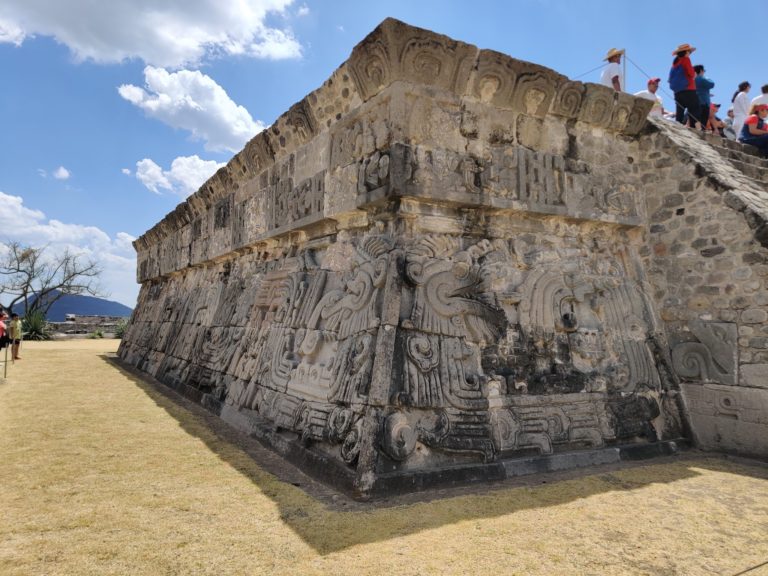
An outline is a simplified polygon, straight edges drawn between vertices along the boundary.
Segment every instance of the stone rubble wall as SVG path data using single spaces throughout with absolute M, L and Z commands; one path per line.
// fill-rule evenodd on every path
M 655 290 L 654 296 L 668 335 L 674 368 L 680 379 L 695 438 L 700 447 L 758 455 L 768 455 L 768 237 L 765 233 L 768 210 L 768 194 L 762 184 L 747 177 L 691 131 L 663 122 L 656 122 L 658 131 L 640 140 L 647 152 L 644 166 L 656 170 L 648 178 L 648 236 L 641 256 Z
M 761 447 L 740 440 L 764 424 L 768 410 L 747 411 L 746 402 L 760 391 L 765 306 L 763 229 L 766 193 L 704 142 L 679 128 L 645 122 L 650 103 L 597 85 L 576 83 L 550 70 L 387 19 L 359 45 L 326 84 L 293 107 L 176 210 L 135 242 L 142 294 L 119 352 L 122 359 L 198 399 L 229 422 L 267 422 L 348 476 L 356 491 L 364 495 L 386 480 L 505 459 L 678 439 L 687 434 L 689 416 L 700 445 L 759 454 Z M 726 400 L 745 409 L 723 413 Z M 726 417 L 730 426 L 723 437 L 717 423 Z

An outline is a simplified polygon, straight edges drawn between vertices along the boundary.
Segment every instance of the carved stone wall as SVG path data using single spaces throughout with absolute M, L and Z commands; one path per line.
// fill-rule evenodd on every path
M 658 234 L 683 234 L 683 224 L 662 224 L 666 211 L 684 208 L 689 216 L 722 194 L 722 185 L 707 179 L 719 166 L 715 160 L 702 168 L 679 152 L 700 145 L 680 139 L 674 129 L 646 123 L 649 102 L 593 85 L 574 82 L 550 70 L 388 20 L 364 40 L 326 84 L 293 107 L 164 220 L 136 241 L 141 297 L 119 352 L 123 360 L 188 394 L 236 426 L 270 428 L 268 441 L 302 463 L 319 462 L 363 496 L 386 484 L 407 487 L 447 471 L 466 479 L 476 470 L 514 469 L 514 459 L 600 450 L 613 446 L 651 446 L 686 435 L 685 395 L 690 413 L 719 416 L 698 391 L 702 386 L 760 387 L 762 375 L 746 365 L 765 361 L 741 339 L 756 332 L 762 304 L 746 304 L 747 314 L 705 312 L 683 285 L 693 270 L 707 271 L 708 247 L 672 262 L 664 259 Z M 733 209 L 728 214 L 728 250 L 740 250 L 753 237 L 748 218 Z M 755 290 L 732 277 L 722 296 L 764 291 L 765 274 L 754 259 L 748 265 Z M 749 416 L 750 425 L 765 426 L 764 418 Z M 750 252 L 766 257 L 763 246 L 751 246 Z

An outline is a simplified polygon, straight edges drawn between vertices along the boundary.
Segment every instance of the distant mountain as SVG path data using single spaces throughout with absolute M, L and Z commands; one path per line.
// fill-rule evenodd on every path
M 47 320 L 53 322 L 64 322 L 66 314 L 74 314 L 80 316 L 105 316 L 128 317 L 133 313 L 131 308 L 120 303 L 96 297 L 81 295 L 64 295 L 52 305 L 47 315 Z M 18 313 L 23 314 L 23 309 L 20 309 Z

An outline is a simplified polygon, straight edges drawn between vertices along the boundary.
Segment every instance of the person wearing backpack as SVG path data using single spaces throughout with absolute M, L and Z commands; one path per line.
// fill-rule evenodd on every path
M 674 94 L 676 106 L 675 118 L 677 122 L 684 124 L 686 111 L 689 117 L 694 123 L 699 121 L 701 106 L 696 90 L 695 73 L 689 55 L 697 49 L 686 43 L 681 45 L 672 53 L 675 57 L 671 67 L 668 80 L 670 88 Z

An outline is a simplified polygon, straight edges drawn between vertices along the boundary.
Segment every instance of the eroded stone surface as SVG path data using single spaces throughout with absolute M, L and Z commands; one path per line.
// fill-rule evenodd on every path
M 733 402 L 767 403 L 760 367 L 768 363 L 765 226 L 768 194 L 711 146 L 683 128 L 645 121 L 650 103 L 596 85 L 573 82 L 550 70 L 388 19 L 353 50 L 351 58 L 320 88 L 294 106 L 174 212 L 136 241 L 141 298 L 120 350 L 120 357 L 172 386 L 183 386 L 229 420 L 257 418 L 346 470 L 359 494 L 369 493 L 383 479 L 531 456 L 679 438 L 684 432 L 683 396 L 704 440 L 725 412 L 710 409 L 712 385 L 733 390 Z M 740 450 L 744 441 L 702 442 L 704 446 Z M 749 417 L 748 428 L 767 426 L 764 417 Z M 752 434 L 729 422 L 733 435 Z

